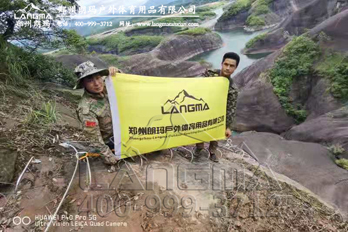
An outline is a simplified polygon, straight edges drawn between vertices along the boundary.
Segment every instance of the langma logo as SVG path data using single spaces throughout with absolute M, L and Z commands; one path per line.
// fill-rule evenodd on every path
M 197 98 L 192 95 L 189 94 L 186 90 L 182 90 L 182 91 L 178 93 L 176 97 L 172 100 L 168 99 L 161 108 L 162 115 L 163 114 L 170 114 L 187 113 L 199 111 L 205 111 L 210 109 L 208 104 L 201 98 Z M 189 100 L 193 103 L 187 104 Z
M 51 15 L 45 10 L 43 10 L 39 8 L 32 3 L 29 3 L 25 8 L 17 10 L 15 14 L 14 13 L 14 18 L 20 20 L 34 19 L 41 20 L 51 20 L 53 19 Z

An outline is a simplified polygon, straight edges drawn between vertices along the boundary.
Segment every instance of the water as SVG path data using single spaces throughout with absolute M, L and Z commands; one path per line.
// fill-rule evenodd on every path
M 212 69 L 221 69 L 221 65 L 222 59 L 224 54 L 228 52 L 234 52 L 236 53 L 241 57 L 239 65 L 237 69 L 233 75 L 241 71 L 245 68 L 249 66 L 258 59 L 263 57 L 267 54 L 253 55 L 246 55 L 242 54 L 242 49 L 244 49 L 247 42 L 251 39 L 264 32 L 265 31 L 251 32 L 246 32 L 242 28 L 227 32 L 214 32 L 221 36 L 224 45 L 220 48 L 212 51 L 206 52 L 195 57 L 191 60 L 195 61 L 204 60 L 212 64 Z M 217 14 L 216 18 L 201 25 L 210 26 L 215 24 L 218 18 L 222 15 L 223 12 L 222 7 L 213 11 Z
M 221 65 L 222 59 L 224 54 L 228 52 L 233 52 L 237 53 L 240 57 L 240 61 L 239 65 L 237 69 L 234 73 L 234 75 L 250 65 L 257 60 L 265 56 L 265 54 L 248 56 L 241 53 L 242 49 L 246 47 L 245 46 L 248 41 L 263 32 L 246 33 L 243 29 L 240 29 L 229 32 L 215 32 L 220 35 L 223 41 L 223 46 L 220 48 L 212 51 L 206 52 L 197 56 L 195 56 L 192 60 L 196 61 L 203 60 L 212 64 L 212 69 L 221 69 Z

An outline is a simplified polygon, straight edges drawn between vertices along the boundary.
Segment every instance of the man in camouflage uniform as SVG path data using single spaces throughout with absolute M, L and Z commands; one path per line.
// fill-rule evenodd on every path
M 230 52 L 232 53 L 226 53 L 223 58 L 221 65 L 221 70 L 207 70 L 200 76 L 208 77 L 221 76 L 225 77 L 229 79 L 229 87 L 227 99 L 226 120 L 226 131 L 225 133 L 226 137 L 231 137 L 231 132 L 232 124 L 234 123 L 236 115 L 236 107 L 238 94 L 237 87 L 233 84 L 233 80 L 230 77 L 237 68 L 239 64 L 240 58 L 236 53 Z M 219 162 L 216 156 L 216 152 L 218 145 L 218 141 L 211 141 L 209 147 L 210 159 L 215 162 Z M 198 154 L 204 149 L 204 143 L 196 143 L 196 149 L 195 153 Z
M 78 80 L 75 89 L 80 88 L 84 88 L 84 93 L 78 106 L 77 113 L 83 129 L 89 139 L 91 144 L 102 157 L 105 163 L 110 164 L 115 164 L 118 160 L 107 144 L 110 143 L 110 139 L 113 135 L 113 130 L 111 112 L 110 106 L 104 82 L 104 76 L 113 75 L 116 73 L 121 71 L 114 67 L 109 67 L 109 69 L 98 69 L 90 60 L 79 65 L 75 69 L 75 73 L 78 77 Z

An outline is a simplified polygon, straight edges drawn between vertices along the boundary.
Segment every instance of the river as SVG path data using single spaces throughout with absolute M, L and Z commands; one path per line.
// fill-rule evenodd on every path
M 213 31 L 221 36 L 223 42 L 223 46 L 221 48 L 204 53 L 194 57 L 190 60 L 197 61 L 203 60 L 211 64 L 213 69 L 220 69 L 223 55 L 227 52 L 235 52 L 240 55 L 241 60 L 237 69 L 234 74 L 234 75 L 250 65 L 257 60 L 265 56 L 265 54 L 257 55 L 253 55 L 249 56 L 242 54 L 242 49 L 244 49 L 247 42 L 261 33 L 264 33 L 264 31 L 250 32 L 246 32 L 242 28 L 231 31 L 225 32 L 221 32 Z M 217 17 L 202 24 L 201 26 L 206 27 L 212 28 L 216 23 L 218 18 L 223 14 L 223 8 L 219 8 L 213 11 L 217 14 Z

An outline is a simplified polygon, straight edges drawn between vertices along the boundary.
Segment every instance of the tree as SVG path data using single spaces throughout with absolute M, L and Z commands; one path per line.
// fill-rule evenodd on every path
M 7 42 L 14 41 L 21 43 L 26 48 L 34 52 L 38 48 L 57 48 L 65 45 L 68 49 L 72 49 L 78 52 L 84 51 L 86 44 L 85 40 L 74 31 L 65 29 L 61 27 L 62 22 L 66 21 L 73 12 L 73 11 L 78 12 L 79 6 L 75 0 L 1 0 L 0 5 L 0 37 Z M 62 18 L 62 9 L 67 10 L 63 15 L 67 17 Z

